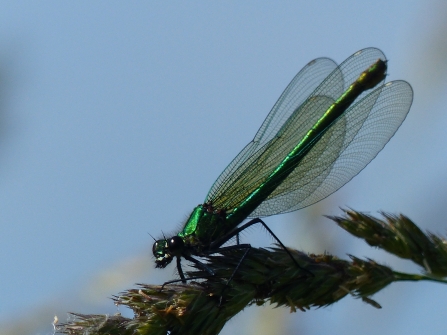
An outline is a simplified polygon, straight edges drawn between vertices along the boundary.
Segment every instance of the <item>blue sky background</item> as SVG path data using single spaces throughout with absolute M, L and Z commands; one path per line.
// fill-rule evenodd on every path
M 233 2 L 51 1 L 3 1 L 0 13 L 0 246 L 0 327 L 2 334 L 51 334 L 53 315 L 65 322 L 67 312 L 132 315 L 127 309 L 115 307 L 109 297 L 139 282 L 159 284 L 175 276 L 174 265 L 162 271 L 154 269 L 150 236 L 177 230 L 195 205 L 202 202 L 212 182 L 253 135 L 287 84 L 306 63 L 324 55 L 340 62 L 359 49 L 372 46 L 382 49 L 389 59 L 389 80 L 405 79 L 413 85 L 415 100 L 407 120 L 378 157 L 343 189 L 318 204 L 295 213 L 268 218 L 267 222 L 286 245 L 311 252 L 329 252 L 345 259 L 347 252 L 360 257 L 371 257 L 398 270 L 418 273 L 418 267 L 373 249 L 336 227 L 322 214 L 340 214 L 339 205 L 374 213 L 380 210 L 407 214 L 424 229 L 446 234 L 447 174 L 447 39 L 446 8 L 443 1 L 336 1 Z M 445 330 L 445 305 L 447 286 L 430 283 L 397 283 L 373 297 L 384 307 L 380 311 L 349 296 L 329 308 L 291 314 L 283 308 L 273 310 L 271 306 L 249 308 L 229 322 L 221 333 L 268 334 L 400 334 L 440 333 Z M 257 246 L 267 246 L 273 241 L 261 230 L 251 229 L 243 238 Z

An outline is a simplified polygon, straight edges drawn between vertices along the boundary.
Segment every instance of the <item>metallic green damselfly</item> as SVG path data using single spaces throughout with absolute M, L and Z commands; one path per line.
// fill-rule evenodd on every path
M 180 263 L 182 257 L 196 264 L 213 275 L 206 265 L 194 258 L 220 252 L 233 247 L 250 249 L 249 243 L 223 248 L 224 244 L 244 229 L 259 222 L 282 244 L 260 218 L 297 210 L 315 203 L 332 194 L 359 173 L 379 152 L 394 134 L 404 120 L 412 104 L 413 94 L 411 86 L 405 81 L 384 82 L 388 63 L 383 53 L 376 48 L 366 48 L 355 53 L 338 66 L 329 58 L 319 58 L 310 62 L 296 75 L 275 104 L 253 139 L 233 160 L 220 175 L 211 188 L 203 204 L 196 207 L 180 232 L 175 236 L 156 241 L 153 246 L 156 267 L 164 268 L 176 257 L 178 270 L 181 280 L 186 281 Z M 241 225 L 246 218 L 254 219 Z

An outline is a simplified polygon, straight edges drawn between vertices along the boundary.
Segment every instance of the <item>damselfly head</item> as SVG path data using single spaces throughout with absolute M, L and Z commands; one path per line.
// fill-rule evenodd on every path
M 172 260 L 174 256 L 181 256 L 184 247 L 184 243 L 182 239 L 178 236 L 174 236 L 169 239 L 163 239 L 155 241 L 152 248 L 153 254 L 155 258 L 156 268 L 165 268 Z

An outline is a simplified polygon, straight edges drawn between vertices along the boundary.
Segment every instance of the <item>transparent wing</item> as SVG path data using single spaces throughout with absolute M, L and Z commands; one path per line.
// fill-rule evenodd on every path
M 242 172 L 239 167 L 252 156 L 257 151 L 274 137 L 285 123 L 295 111 L 323 81 L 332 72 L 337 68 L 337 64 L 333 60 L 326 58 L 319 58 L 310 62 L 297 74 L 286 88 L 277 101 L 259 129 L 254 138 L 231 162 L 220 175 L 211 188 L 208 194 L 206 202 L 212 198 L 216 198 L 217 194 L 222 194 L 225 189 L 228 189 L 229 184 Z
M 346 111 L 344 115 L 329 129 L 294 170 L 250 216 L 254 217 L 265 216 L 297 210 L 317 202 L 331 194 L 348 182 L 364 168 L 382 149 L 397 130 L 406 117 L 412 102 L 413 92 L 410 85 L 404 81 L 395 81 L 386 84 L 376 89 Z
M 380 151 L 402 122 L 411 104 L 412 98 L 411 87 L 402 81 L 380 87 L 372 92 L 365 92 L 326 133 L 294 170 L 250 216 L 265 216 L 298 209 L 311 204 L 329 195 L 343 185 L 359 172 Z M 212 201 L 215 207 L 231 209 L 236 207 L 263 182 L 329 107 L 361 73 L 379 58 L 386 59 L 379 49 L 368 48 L 360 51 L 353 55 L 327 75 L 327 68 L 334 67 L 333 62 L 327 59 L 318 59 L 308 64 L 294 79 L 281 96 L 264 122 L 252 142 L 248 144 L 219 177 L 209 192 L 206 201 Z M 388 120 L 384 121 L 386 131 L 382 129 L 376 118 L 382 119 L 388 112 L 397 125 L 391 126 Z M 377 137 L 369 133 L 368 128 L 378 132 Z M 312 81 L 312 75 L 319 75 L 318 80 Z M 307 86 L 305 79 L 313 82 Z M 364 145 L 372 146 L 362 151 Z

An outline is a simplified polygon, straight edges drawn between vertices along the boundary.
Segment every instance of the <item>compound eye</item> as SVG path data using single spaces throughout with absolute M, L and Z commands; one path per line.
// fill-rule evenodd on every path
M 160 252 L 159 250 L 160 248 L 160 241 L 155 241 L 153 245 L 152 250 L 154 256 L 157 257 Z
M 184 245 L 184 243 L 181 237 L 177 236 L 173 236 L 168 242 L 168 248 L 171 254 L 176 255 L 182 254 L 180 253 L 182 252 Z

